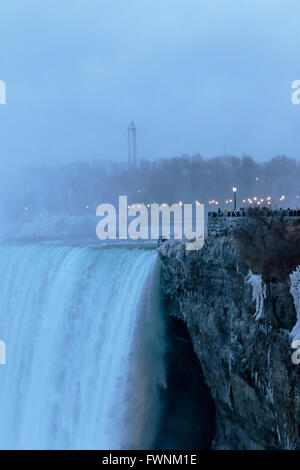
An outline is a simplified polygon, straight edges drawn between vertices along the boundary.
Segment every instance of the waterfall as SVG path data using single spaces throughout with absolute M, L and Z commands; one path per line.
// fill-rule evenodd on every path
M 155 251 L 136 249 L 39 245 L 25 246 L 0 246 L 0 338 L 6 342 L 6 365 L 0 365 L 0 449 L 101 449 L 150 448 L 155 433 L 156 415 L 157 385 L 164 383 L 163 344 L 163 325 L 157 302 L 158 264 Z

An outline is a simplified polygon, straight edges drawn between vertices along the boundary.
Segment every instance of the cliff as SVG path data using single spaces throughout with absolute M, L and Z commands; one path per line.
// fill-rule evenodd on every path
M 289 282 L 274 282 L 262 283 L 259 276 L 249 276 L 248 270 L 240 262 L 234 245 L 230 239 L 221 238 L 207 239 L 202 251 L 186 252 L 183 243 L 175 241 L 166 241 L 159 249 L 159 254 L 162 261 L 162 286 L 168 310 L 171 315 L 182 319 L 186 324 L 196 353 L 201 363 L 206 383 L 210 389 L 216 406 L 216 434 L 212 446 L 216 449 L 300 449 L 300 365 L 293 365 L 290 333 L 296 322 L 296 313 Z

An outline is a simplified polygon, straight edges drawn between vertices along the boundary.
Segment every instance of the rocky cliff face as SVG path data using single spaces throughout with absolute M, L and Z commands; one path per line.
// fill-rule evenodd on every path
M 168 308 L 170 314 L 183 319 L 187 326 L 194 348 L 203 368 L 206 383 L 210 389 L 216 406 L 216 434 L 212 448 L 233 449 L 300 449 L 300 365 L 293 365 L 290 332 L 297 321 L 293 299 L 289 292 L 290 287 L 289 282 L 260 284 L 259 277 L 248 276 L 248 270 L 240 263 L 234 246 L 228 238 L 208 239 L 200 252 L 186 252 L 183 243 L 168 240 L 160 247 L 159 252 L 162 262 L 162 285 Z

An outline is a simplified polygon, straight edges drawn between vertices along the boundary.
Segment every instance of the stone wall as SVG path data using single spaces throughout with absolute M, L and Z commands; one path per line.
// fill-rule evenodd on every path
M 244 224 L 248 220 L 248 215 L 247 210 L 242 209 L 238 211 L 210 212 L 208 213 L 207 230 L 208 236 L 225 236 L 229 234 L 240 225 Z M 270 215 L 275 215 L 282 216 L 287 224 L 300 224 L 300 210 L 289 210 L 285 211 L 269 211 Z

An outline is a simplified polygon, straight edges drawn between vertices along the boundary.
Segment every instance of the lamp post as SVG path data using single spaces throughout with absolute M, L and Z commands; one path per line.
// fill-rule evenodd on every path
M 237 202 L 236 198 L 237 188 L 235 187 L 232 188 L 234 195 L 234 210 L 238 209 L 237 208 Z

